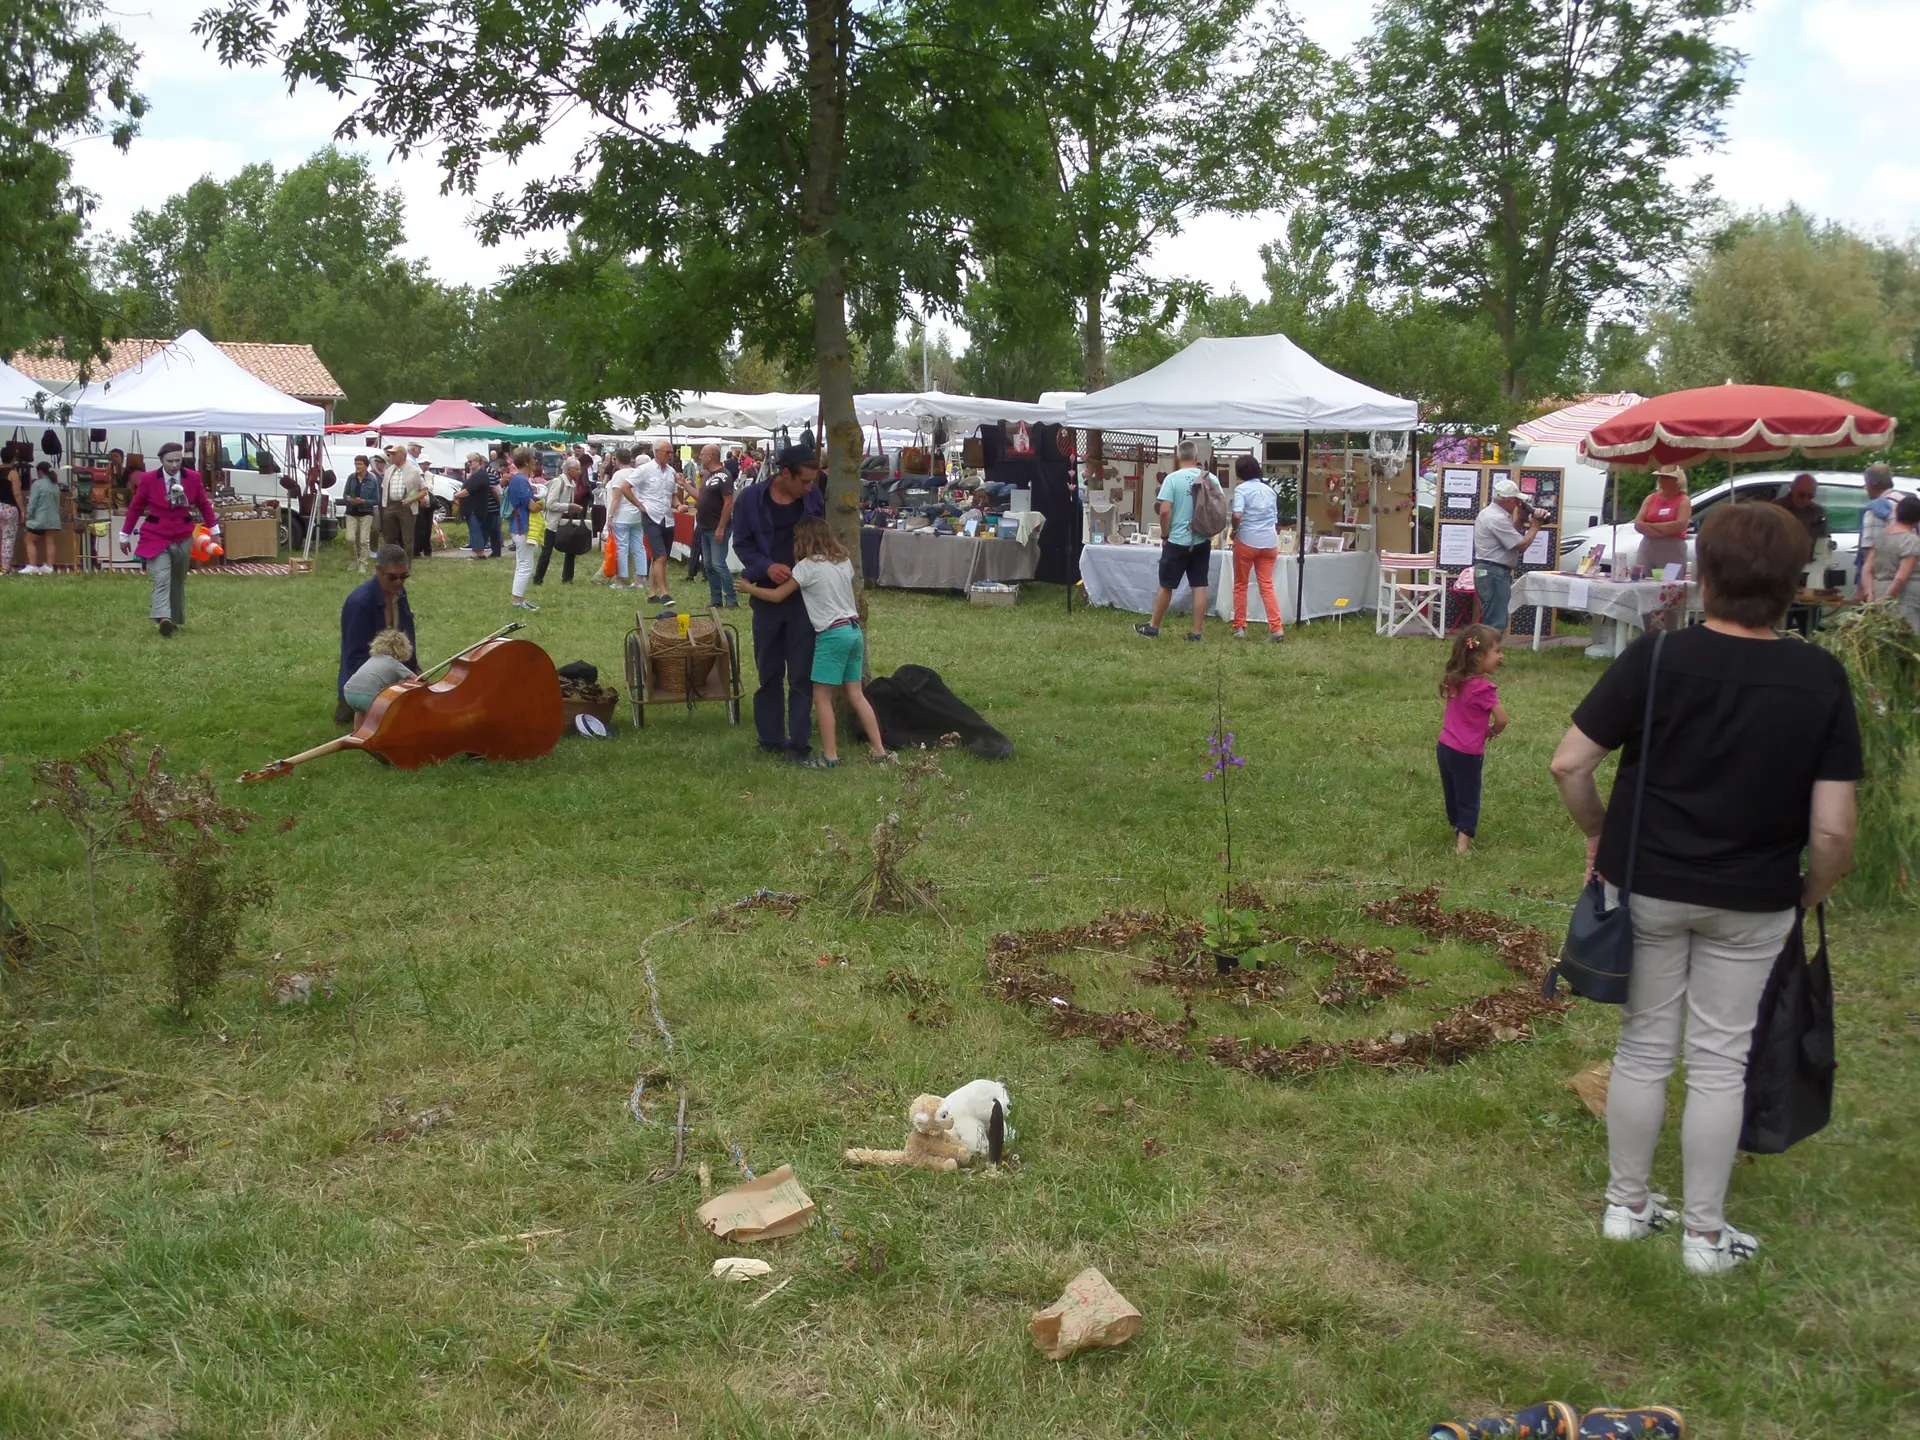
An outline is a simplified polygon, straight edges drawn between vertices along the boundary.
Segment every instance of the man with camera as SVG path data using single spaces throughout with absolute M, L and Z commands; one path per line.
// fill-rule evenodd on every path
M 1504 633 L 1508 625 L 1512 584 L 1515 570 L 1542 527 L 1542 521 L 1523 498 L 1519 485 L 1508 477 L 1494 482 L 1492 499 L 1476 518 L 1474 529 L 1474 584 L 1481 608 L 1480 622 Z

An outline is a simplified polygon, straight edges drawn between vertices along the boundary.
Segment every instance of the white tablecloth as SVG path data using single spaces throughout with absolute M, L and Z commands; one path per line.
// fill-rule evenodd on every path
M 1698 583 L 1682 581 L 1617 582 L 1552 571 L 1523 572 L 1512 586 L 1511 608 L 1527 606 L 1585 611 L 1593 617 L 1595 636 L 1589 653 L 1619 654 L 1646 626 L 1649 617 L 1674 610 L 1684 615 L 1700 608 Z M 1534 648 L 1538 648 L 1538 628 Z
M 1080 554 L 1081 573 L 1089 603 L 1150 615 L 1158 585 L 1159 546 L 1155 545 L 1087 545 Z M 1373 609 L 1377 585 L 1376 560 L 1372 552 L 1349 552 L 1332 555 L 1307 555 L 1304 600 L 1307 619 Z M 1216 548 L 1210 558 L 1209 611 L 1223 618 L 1232 618 L 1232 552 Z M 1273 583 L 1280 599 L 1283 623 L 1295 624 L 1296 556 L 1282 554 L 1276 558 Z M 1248 623 L 1266 624 L 1266 615 L 1255 577 L 1249 576 Z M 1191 613 L 1191 593 L 1183 584 L 1175 593 L 1170 609 L 1174 613 Z

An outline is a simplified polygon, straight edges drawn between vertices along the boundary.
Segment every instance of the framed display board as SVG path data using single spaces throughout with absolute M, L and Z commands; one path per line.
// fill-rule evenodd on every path
M 1454 588 L 1454 582 L 1473 565 L 1473 523 L 1483 505 L 1486 488 L 1485 466 L 1452 463 L 1441 467 L 1436 494 L 1436 539 L 1437 563 L 1446 585 L 1443 629 L 1449 632 L 1471 620 L 1474 606 L 1473 597 Z
M 1543 523 L 1541 531 L 1523 557 L 1520 568 L 1524 571 L 1557 569 L 1558 561 L 1564 474 L 1560 467 L 1519 468 L 1513 474 L 1527 502 L 1538 514 Z M 1534 606 L 1513 609 L 1509 617 L 1508 634 L 1532 637 L 1535 621 Z M 1542 618 L 1541 636 L 1554 635 L 1556 612 L 1549 608 Z

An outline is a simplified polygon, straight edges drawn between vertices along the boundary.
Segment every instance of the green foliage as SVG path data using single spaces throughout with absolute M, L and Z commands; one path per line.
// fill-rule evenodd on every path
M 511 421 L 547 423 L 545 401 L 566 391 L 570 369 L 564 342 L 572 315 L 531 291 L 452 289 L 432 280 L 423 261 L 406 261 L 399 253 L 406 240 L 401 196 L 377 183 L 365 157 L 329 146 L 282 174 L 266 163 L 247 166 L 227 182 L 205 177 L 154 211 L 138 211 L 107 257 L 106 276 L 131 331 L 171 336 L 191 326 L 216 339 L 310 342 L 348 394 L 337 410 L 341 419 L 370 418 L 392 400 L 463 394 Z
M 1897 242 L 1868 237 L 1791 209 L 1777 215 L 1757 214 L 1737 219 L 1704 247 L 1675 303 L 1651 316 L 1647 335 L 1659 349 L 1659 384 L 1667 389 L 1740 382 L 1810 388 L 1846 396 L 1901 420 L 1891 452 L 1858 460 L 1885 458 L 1906 474 L 1920 464 L 1920 239 Z
M 1171 318 L 1166 304 L 1184 289 L 1148 274 L 1145 263 L 1156 241 L 1213 211 L 1266 209 L 1288 192 L 1309 91 L 1322 61 L 1279 0 L 1128 0 L 1101 6 L 1045 0 L 1009 15 L 1006 35 L 995 39 L 995 56 L 1014 76 L 1017 101 L 1007 122 L 1022 129 L 1016 144 L 1025 164 L 1007 176 L 994 224 L 981 226 L 982 251 L 1011 266 L 1005 283 L 1036 286 L 1033 294 L 1015 299 L 992 287 L 975 302 L 983 316 L 1011 323 L 1030 366 L 1059 358 L 1063 325 L 1077 316 L 1086 389 L 1108 384 L 1107 346 L 1110 336 Z
M 1562 392 L 1576 375 L 1590 321 L 1643 296 L 1681 252 L 1690 226 L 1701 212 L 1704 190 L 1685 191 L 1669 177 L 1673 163 L 1710 146 L 1721 134 L 1720 113 L 1735 90 L 1737 56 L 1714 36 L 1743 0 L 1599 0 L 1570 6 L 1553 0 L 1385 0 L 1358 54 L 1353 84 L 1333 116 L 1321 190 L 1340 216 L 1346 251 L 1362 276 L 1416 292 L 1491 325 L 1502 350 L 1504 395 L 1512 402 Z
M 165 883 L 161 896 L 169 991 L 175 1011 L 182 1019 L 191 1015 L 196 1004 L 214 990 L 237 951 L 239 924 L 246 910 L 263 906 L 272 898 L 272 885 L 261 876 L 234 877 L 218 851 L 201 846 L 170 857 L 164 865 Z
M 1234 908 L 1223 901 L 1202 909 L 1202 919 L 1206 927 L 1206 944 L 1211 950 L 1237 956 L 1261 944 L 1265 937 L 1265 931 L 1257 913 L 1251 910 Z
M 110 317 L 91 281 L 84 241 L 87 220 L 97 200 L 72 182 L 69 147 L 78 140 L 104 134 L 117 149 L 126 150 L 147 107 L 133 88 L 136 53 L 110 25 L 94 25 L 105 9 L 99 0 L 8 0 L 0 9 L 0 356 L 48 342 L 59 344 L 73 359 L 103 353 Z
M 1916 874 L 1920 876 L 1920 819 L 1913 800 L 1914 758 L 1920 751 L 1920 641 L 1895 605 L 1883 604 L 1853 609 L 1821 629 L 1816 641 L 1842 660 L 1851 681 L 1862 743 L 1864 773 L 1858 787 L 1858 826 L 1854 870 L 1843 883 L 1842 898 L 1874 905 L 1912 904 Z

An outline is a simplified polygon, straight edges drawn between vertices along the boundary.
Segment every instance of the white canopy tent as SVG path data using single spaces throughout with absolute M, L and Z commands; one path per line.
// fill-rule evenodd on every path
M 1186 430 L 1301 433 L 1304 458 L 1314 431 L 1413 431 L 1419 425 L 1418 403 L 1381 392 L 1327 368 L 1284 335 L 1200 339 L 1155 368 L 1106 389 L 1065 402 L 1066 423 L 1085 429 L 1150 430 L 1176 427 Z M 1303 546 L 1295 562 L 1296 615 L 1303 615 L 1307 558 Z M 1303 460 L 1296 496 L 1296 533 L 1305 537 L 1306 466 Z
M 698 392 L 683 395 L 678 403 L 660 414 L 645 416 L 651 430 L 670 425 L 676 429 L 695 426 L 731 431 L 747 428 L 771 431 L 783 424 L 782 415 L 789 411 L 803 412 L 809 422 L 817 408 L 817 396 L 795 392 L 767 392 L 760 394 L 725 392 Z
M 327 420 L 322 408 L 282 393 L 251 374 L 198 332 L 190 329 L 173 342 L 96 388 L 91 386 L 75 401 L 68 423 L 75 428 L 142 428 L 274 436 L 319 435 Z
M 1325 367 L 1283 335 L 1198 340 L 1154 369 L 1098 392 L 1065 402 L 1065 421 L 1077 428 L 1131 430 L 1169 429 L 1252 432 L 1371 431 L 1414 430 L 1418 425 L 1418 403 L 1373 389 Z
M 45 396 L 50 400 L 54 398 L 45 386 L 0 361 L 0 425 L 34 425 L 47 423 L 35 410 L 33 404 L 36 396 Z
M 854 397 L 855 418 L 864 426 L 877 424 L 902 428 L 922 428 L 941 418 L 960 427 L 1003 421 L 1038 423 L 1060 423 L 1066 416 L 1062 406 L 927 391 L 859 394 Z M 806 404 L 792 406 L 780 413 L 779 421 L 789 426 L 814 423 L 817 413 L 817 399 L 808 396 Z
M 398 424 L 411 419 L 427 408 L 424 403 L 395 401 L 390 403 L 369 424 L 370 429 L 378 431 L 390 424 Z

